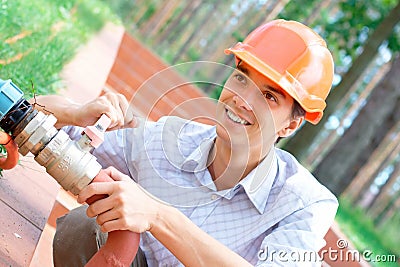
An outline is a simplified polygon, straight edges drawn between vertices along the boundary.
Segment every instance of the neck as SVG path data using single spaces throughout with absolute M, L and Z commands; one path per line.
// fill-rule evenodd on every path
M 231 188 L 250 173 L 259 163 L 263 158 L 260 151 L 257 152 L 254 148 L 247 146 L 234 146 L 226 144 L 217 137 L 214 145 L 209 155 L 208 161 L 210 162 L 208 169 L 218 190 L 222 190 Z

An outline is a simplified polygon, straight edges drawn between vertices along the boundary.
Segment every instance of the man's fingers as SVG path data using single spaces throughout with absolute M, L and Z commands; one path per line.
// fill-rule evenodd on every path
M 86 202 L 87 199 L 95 195 L 100 195 L 104 194 L 106 195 L 110 195 L 113 193 L 114 189 L 113 182 L 97 182 L 99 183 L 94 183 L 90 184 L 82 190 L 79 194 L 78 199 L 77 198 L 78 203 L 82 203 Z
M 116 115 L 117 118 L 115 126 L 122 127 L 124 124 L 124 116 L 123 111 L 121 107 L 120 97 L 116 94 L 112 94 L 110 97 L 110 100 L 114 109 L 114 111 Z
M 104 169 L 104 172 L 109 176 L 115 181 L 131 181 L 131 179 L 127 176 L 119 171 L 115 168 L 111 166 L 106 169 Z
M 88 217 L 94 217 L 102 214 L 114 208 L 113 207 L 114 203 L 107 198 L 105 198 L 103 199 L 98 200 L 90 205 L 88 206 L 86 214 L 87 212 Z
M 142 233 L 150 229 L 150 226 L 145 222 L 139 222 L 141 218 L 137 218 L 133 219 L 137 222 L 135 225 L 129 225 L 129 224 L 126 219 L 119 218 L 114 220 L 107 221 L 101 225 L 101 231 L 104 232 L 108 232 L 118 230 L 129 230 L 133 232 L 140 233 Z
M 96 219 L 97 224 L 102 225 L 106 222 L 114 220 L 117 220 L 121 215 L 113 209 L 111 210 L 109 210 L 98 215 Z
M 125 126 L 123 127 L 136 127 L 137 125 L 137 119 L 134 111 L 132 107 L 130 106 L 128 106 L 126 110 L 125 117 Z
M 119 102 L 120 107 L 123 113 L 124 119 L 124 127 L 128 127 L 132 125 L 132 121 L 136 119 L 135 118 L 134 113 L 132 108 L 129 104 L 127 100 L 124 95 L 120 94 L 118 94 Z
M 112 130 L 129 127 L 136 127 L 136 121 L 134 113 L 127 100 L 122 94 L 118 94 L 110 92 L 108 92 L 103 95 L 81 106 L 78 106 L 78 110 L 77 114 L 74 114 L 72 119 L 76 125 L 84 127 L 92 125 L 100 118 L 102 114 L 106 114 L 110 119 L 111 123 L 108 130 Z
M 138 121 L 137 119 L 133 114 L 132 117 L 129 121 L 126 121 L 128 122 L 124 125 L 128 128 L 133 128 L 138 126 Z
M 122 228 L 122 226 L 121 219 L 117 219 L 115 220 L 107 221 L 101 225 L 101 231 L 104 232 L 108 232 L 118 230 L 125 230 L 129 229 L 125 226 L 125 228 Z

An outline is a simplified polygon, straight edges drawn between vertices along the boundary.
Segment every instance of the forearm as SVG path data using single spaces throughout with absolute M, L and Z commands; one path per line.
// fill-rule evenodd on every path
M 160 211 L 157 221 L 152 227 L 150 231 L 155 238 L 157 239 L 167 248 L 186 266 L 251 266 L 248 262 L 212 237 L 207 234 L 194 224 L 178 210 L 172 207 L 164 206 Z
M 47 114 L 51 113 L 57 118 L 57 122 L 55 126 L 56 128 L 60 128 L 67 125 L 76 125 L 76 112 L 80 105 L 67 98 L 63 97 L 59 95 L 48 95 L 36 97 L 36 101 L 35 108 L 36 109 L 43 112 Z M 31 99 L 29 103 L 33 104 L 35 103 L 35 99 Z

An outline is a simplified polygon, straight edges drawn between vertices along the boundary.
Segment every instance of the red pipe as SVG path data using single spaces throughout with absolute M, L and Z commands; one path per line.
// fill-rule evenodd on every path
M 0 144 L 4 146 L 7 152 L 7 157 L 3 158 L 0 158 L 0 168 L 6 170 L 14 168 L 17 164 L 19 159 L 18 147 L 10 135 L 5 132 L 0 132 Z
M 134 259 L 136 255 L 139 246 L 140 236 L 139 234 L 126 230 L 122 231 L 118 230 L 118 231 L 109 232 L 107 240 L 105 245 L 101 247 L 99 251 L 95 254 L 85 266 L 88 267 L 109 266 L 126 267 L 130 266 Z M 94 178 L 93 182 L 107 182 L 114 180 L 109 176 L 102 170 L 101 170 L 99 174 Z M 107 195 L 97 195 L 90 198 L 86 201 L 89 205 L 90 204 L 100 199 L 107 197 Z

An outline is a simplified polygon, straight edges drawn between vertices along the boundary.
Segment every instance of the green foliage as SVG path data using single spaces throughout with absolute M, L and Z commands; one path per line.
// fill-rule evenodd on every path
M 362 252 L 366 250 L 372 251 L 374 255 L 393 255 L 394 253 L 398 257 L 400 253 L 400 245 L 398 242 L 400 235 L 398 231 L 398 220 L 389 220 L 385 226 L 386 227 L 376 228 L 371 218 L 369 218 L 363 209 L 359 207 L 355 207 L 346 199 L 341 198 L 336 220 L 339 224 L 341 229 L 359 251 Z M 399 266 L 398 264 L 385 262 L 387 263 L 374 263 L 375 266 Z
M 188 60 L 189 61 L 195 61 L 199 59 L 200 58 L 200 54 L 198 50 L 196 48 L 192 47 L 190 47 L 187 52 Z
M 363 46 L 365 41 L 368 37 L 388 13 L 394 5 L 394 1 L 386 1 L 382 0 L 378 1 L 361 0 L 359 1 L 344 1 L 339 3 L 339 11 L 336 16 L 325 21 L 321 21 L 324 26 L 323 36 L 327 41 L 328 44 L 335 44 L 330 47 L 334 52 L 336 65 L 344 66 L 348 64 L 348 57 L 353 59 L 359 55 Z
M 379 0 L 375 1 L 365 0 L 349 0 L 347 1 L 339 1 L 336 12 L 324 9 L 318 18 L 311 26 L 315 28 L 327 42 L 330 49 L 333 53 L 335 62 L 338 67 L 339 74 L 346 71 L 351 60 L 358 56 L 362 50 L 365 41 L 368 37 L 393 7 L 397 4 L 397 0 Z M 279 16 L 281 18 L 303 21 L 309 16 L 313 6 L 319 2 L 314 0 L 312 1 L 307 1 L 307 5 L 303 5 L 300 13 L 298 2 L 294 1 L 289 2 Z M 389 48 L 393 51 L 399 51 L 399 42 L 400 34 L 398 28 L 389 39 Z
M 119 1 L 111 0 L 103 0 L 102 2 L 106 3 L 113 12 L 115 14 L 120 17 L 122 21 L 126 21 L 130 19 L 133 15 L 137 14 L 134 12 L 138 9 L 136 1 L 128 0 L 117 0 Z
M 278 18 L 289 20 L 304 21 L 310 14 L 312 10 L 314 5 L 319 1 L 315 0 L 308 0 L 306 1 L 307 3 L 305 4 L 301 3 L 300 5 L 298 1 L 290 1 L 286 4 L 284 9 L 282 11 L 278 16 Z
M 210 96 L 212 98 L 218 100 L 221 94 L 223 87 L 224 86 L 217 86 L 211 91 Z
M 212 98 L 218 100 L 220 96 L 223 89 L 223 85 L 225 85 L 226 81 L 227 81 L 229 77 L 230 76 L 226 77 L 222 83 L 222 85 L 216 85 L 213 90 L 209 90 L 211 91 L 210 96 Z
M 399 52 L 400 50 L 400 25 L 397 25 L 394 30 L 391 36 L 389 37 L 388 42 L 388 46 L 392 51 Z
M 4 146 L 2 145 L 0 145 L 0 158 L 5 157 L 7 153 L 6 154 L 6 150 Z M 3 177 L 3 169 L 0 168 L 0 178 Z
M 156 4 L 152 2 L 148 4 L 147 9 L 143 16 L 141 17 L 137 23 L 138 27 L 148 20 L 156 11 Z
M 163 32 L 169 25 L 172 21 L 176 19 L 183 10 L 183 7 L 182 6 L 178 6 L 173 12 L 172 16 L 169 18 L 168 19 L 165 23 L 160 29 L 160 32 Z
M 54 93 L 60 86 L 59 74 L 65 64 L 73 57 L 78 47 L 88 39 L 91 35 L 102 27 L 105 21 L 115 18 L 106 6 L 97 0 L 58 0 L 54 1 L 46 0 L 39 0 L 33 1 L 25 0 L 17 1 L 3 0 L 0 9 L 0 39 L 4 40 L 0 43 L 0 60 L 7 61 L 5 65 L 0 63 L 0 79 L 11 79 L 26 93 L 28 98 L 32 96 L 31 80 L 33 81 L 37 94 L 43 94 Z M 4 41 L 21 33 L 26 33 L 22 38 L 13 42 L 4 42 Z M 16 59 L 19 55 L 22 59 Z
M 233 31 L 232 33 L 232 37 L 236 39 L 237 42 L 241 42 L 245 39 L 245 35 L 244 37 L 239 31 Z
M 397 252 L 397 254 L 400 254 L 400 246 L 399 242 L 400 238 L 399 227 L 400 217 L 400 213 L 398 212 L 392 217 L 381 225 L 377 230 L 378 230 L 379 236 L 382 236 L 388 239 L 386 241 L 392 250 Z

